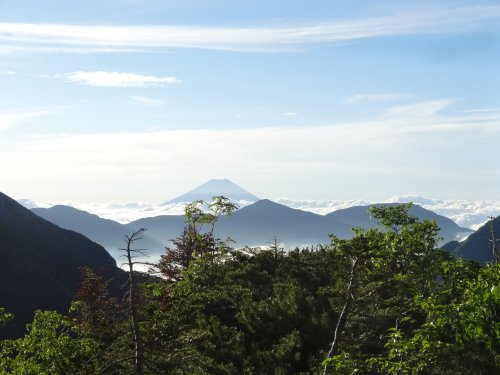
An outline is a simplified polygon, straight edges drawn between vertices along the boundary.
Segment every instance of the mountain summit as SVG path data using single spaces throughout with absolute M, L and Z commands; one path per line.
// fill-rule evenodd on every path
M 245 190 L 236 184 L 227 179 L 213 179 L 184 194 L 162 204 L 165 205 L 174 203 L 189 202 L 200 200 L 211 201 L 213 196 L 224 196 L 236 201 L 244 200 L 254 202 L 259 200 L 259 198 Z

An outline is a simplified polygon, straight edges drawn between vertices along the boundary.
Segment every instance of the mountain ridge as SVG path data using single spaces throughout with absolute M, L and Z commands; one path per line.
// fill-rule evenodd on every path
M 333 234 L 339 237 L 348 238 L 352 235 L 352 227 L 365 227 L 365 218 L 369 218 L 367 211 L 370 206 L 362 206 L 345 209 L 344 212 L 361 211 L 361 215 L 357 213 L 359 220 L 353 219 L 349 221 L 335 215 L 335 211 L 327 215 L 321 215 L 293 208 L 265 199 L 236 210 L 231 216 L 222 216 L 214 228 L 218 237 L 223 238 L 229 237 L 236 241 L 238 247 L 263 245 L 276 237 L 280 242 L 284 242 L 288 249 L 297 246 L 329 243 L 329 234 Z M 130 224 L 137 226 L 146 227 L 150 235 L 165 243 L 178 236 L 183 226 L 183 217 L 179 215 L 163 215 L 136 220 Z M 440 234 L 444 237 L 443 243 L 456 239 L 462 233 L 471 233 L 470 229 L 460 227 L 450 219 L 414 205 L 412 209 L 422 219 L 428 218 L 435 219 L 440 226 L 447 229 Z M 370 221 L 368 227 L 374 227 L 378 223 Z M 176 231 L 169 230 L 174 227 Z
M 376 221 L 371 220 L 367 211 L 372 205 L 350 207 L 322 215 L 294 208 L 267 199 L 263 199 L 236 210 L 231 217 L 221 217 L 216 227 L 217 234 L 222 238 L 230 237 L 236 240 L 238 246 L 262 245 L 276 237 L 290 247 L 327 243 L 329 234 L 347 238 L 351 236 L 353 227 L 371 228 L 377 226 Z M 126 224 L 121 224 L 78 209 L 67 206 L 58 205 L 50 208 L 33 208 L 32 211 L 64 228 L 80 232 L 108 249 L 118 259 L 119 254 L 118 250 L 123 244 L 123 235 L 131 232 L 140 227 L 148 228 L 142 247 L 149 249 L 152 255 L 162 254 L 166 246 L 181 233 L 185 223 L 183 215 L 163 215 L 141 218 Z M 450 219 L 414 204 L 409 212 L 422 219 L 436 219 L 442 229 L 440 235 L 444 237 L 444 242 L 452 241 L 472 232 L 470 229 L 460 227 Z M 400 203 L 383 203 L 378 205 L 396 205 Z
M 200 200 L 211 201 L 213 196 L 224 195 L 234 199 L 256 199 L 258 200 L 237 210 L 229 217 L 222 216 L 216 226 L 216 233 L 221 238 L 231 237 L 237 241 L 237 246 L 253 246 L 262 245 L 275 238 L 285 243 L 287 248 L 329 242 L 329 233 L 344 238 L 350 238 L 353 227 L 371 228 L 377 225 L 376 221 L 371 220 L 367 210 L 374 205 L 396 205 L 402 203 L 384 203 L 350 207 L 338 210 L 322 215 L 294 208 L 266 199 L 259 199 L 244 189 L 227 179 L 212 179 L 194 189 L 163 204 L 167 204 Z M 141 218 L 126 224 L 122 224 L 70 207 L 59 205 L 49 208 L 33 208 L 32 211 L 64 228 L 81 232 L 94 241 L 104 246 L 118 259 L 118 249 L 123 245 L 122 241 L 124 233 L 130 233 L 140 227 L 148 228 L 142 244 L 143 247 L 149 249 L 151 255 L 163 254 L 165 247 L 182 232 L 185 222 L 183 215 L 160 215 Z M 444 239 L 443 243 L 459 239 L 473 231 L 469 229 L 460 227 L 450 219 L 414 204 L 409 212 L 422 219 L 435 219 L 441 228 L 440 234 Z

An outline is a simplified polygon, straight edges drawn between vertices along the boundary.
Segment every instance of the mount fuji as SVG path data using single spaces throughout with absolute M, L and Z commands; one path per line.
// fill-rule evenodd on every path
M 224 196 L 235 201 L 244 201 L 255 202 L 259 200 L 260 198 L 248 192 L 238 185 L 227 179 L 213 179 L 206 182 L 194 189 L 173 199 L 163 203 L 162 205 L 166 205 L 175 203 L 190 202 L 197 200 L 211 201 L 213 196 Z

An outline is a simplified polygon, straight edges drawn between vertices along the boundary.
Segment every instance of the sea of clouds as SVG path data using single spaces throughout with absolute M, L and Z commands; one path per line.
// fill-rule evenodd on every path
M 278 198 L 273 201 L 293 208 L 324 215 L 337 210 L 355 206 L 379 203 L 401 203 L 412 202 L 436 213 L 447 217 L 455 221 L 458 225 L 476 230 L 487 221 L 489 216 L 500 216 L 500 201 L 466 200 L 451 200 L 430 199 L 412 195 L 397 195 L 383 201 L 355 200 L 295 200 L 284 198 Z M 93 214 L 122 223 L 127 223 L 142 218 L 163 215 L 183 215 L 185 203 L 177 203 L 164 205 L 149 203 L 136 203 L 114 204 L 92 203 L 58 202 L 57 204 L 68 205 Z M 37 207 L 51 207 L 56 203 L 36 203 L 32 201 L 23 199 L 18 201 L 28 208 Z M 238 206 L 243 207 L 253 203 L 248 201 L 240 201 Z

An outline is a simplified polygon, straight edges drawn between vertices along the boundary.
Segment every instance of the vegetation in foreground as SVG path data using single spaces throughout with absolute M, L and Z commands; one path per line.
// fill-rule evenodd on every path
M 48 311 L 38 311 L 21 339 L 0 341 L 0 374 L 358 374 L 500 374 L 500 266 L 496 264 L 481 265 L 455 258 L 437 248 L 439 229 L 434 222 L 420 222 L 408 214 L 409 205 L 372 208 L 371 213 L 384 226 L 379 229 L 355 229 L 353 239 L 332 238 L 329 245 L 284 252 L 275 241 L 269 250 L 232 250 L 228 244 L 215 238 L 213 229 L 219 215 L 231 212 L 236 207 L 220 196 L 211 205 L 212 212 L 203 212 L 199 201 L 187 206 L 185 229 L 155 267 L 155 275 L 146 276 L 131 271 L 125 299 L 112 298 L 108 292 L 108 282 L 89 268 L 82 269 L 82 285 L 67 316 Z M 134 246 L 141 237 L 139 232 L 129 237 L 127 246 L 131 269 L 134 264 Z M 8 324 L 11 315 L 0 308 L 0 324 Z

